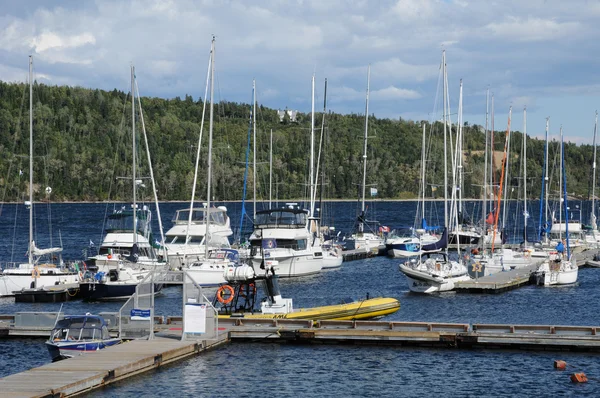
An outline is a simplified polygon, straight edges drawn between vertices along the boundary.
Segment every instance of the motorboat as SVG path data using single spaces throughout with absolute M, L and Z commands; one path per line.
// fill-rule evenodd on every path
M 268 268 L 256 275 L 253 268 L 247 264 L 239 267 L 226 270 L 225 278 L 229 283 L 220 287 L 215 296 L 213 305 L 218 309 L 219 318 L 262 319 L 294 319 L 331 320 L 376 319 L 394 313 L 400 309 L 400 302 L 394 298 L 367 298 L 359 300 L 347 299 L 338 304 L 310 308 L 294 309 L 292 298 L 282 298 L 278 283 L 278 277 L 274 272 L 273 268 Z M 267 295 L 264 299 L 259 300 L 257 286 Z M 260 309 L 255 308 L 260 302 Z
M 319 273 L 323 265 L 323 250 L 316 232 L 312 232 L 311 226 L 315 221 L 309 217 L 309 211 L 301 208 L 295 203 L 287 203 L 285 207 L 267 210 L 262 210 L 257 212 L 254 224 L 254 230 L 249 239 L 251 246 L 251 261 L 255 268 L 273 267 L 278 276 L 284 278 L 309 275 Z
M 190 208 L 177 210 L 172 221 L 173 225 L 165 234 L 166 244 L 168 255 L 168 262 L 171 267 L 182 267 L 198 261 L 205 257 L 206 245 L 208 244 L 209 249 L 228 248 L 230 247 L 229 237 L 234 235 L 230 225 L 230 219 L 227 214 L 227 210 L 226 206 L 212 207 L 209 210 L 206 206 L 201 208 L 193 208 L 190 213 Z M 209 230 L 207 243 L 207 214 L 210 214 Z
M 69 358 L 87 352 L 94 352 L 107 347 L 121 343 L 121 339 L 116 337 L 111 337 L 105 320 L 100 316 L 87 314 L 85 315 L 68 315 L 57 321 L 46 343 L 48 350 L 53 361 Z
M 385 242 L 388 256 L 396 258 L 404 258 L 415 257 L 434 249 L 427 249 L 428 245 L 434 244 L 440 240 L 439 236 L 427 232 L 427 233 L 418 234 L 412 227 L 409 234 L 399 234 L 394 230 L 388 236 Z
M 137 286 L 147 275 L 158 267 L 162 268 L 166 267 L 166 262 L 158 256 L 152 243 L 152 236 L 150 231 L 151 219 L 151 212 L 146 205 L 134 212 L 133 209 L 121 209 L 108 216 L 107 222 L 106 233 L 97 255 L 89 258 L 87 264 L 89 272 L 86 272 L 80 286 L 81 297 L 85 300 L 121 300 L 129 298 L 135 291 Z M 155 284 L 155 292 L 159 293 L 162 288 L 162 284 Z M 134 234 L 134 217 L 137 230 Z
M 237 250 L 229 248 L 230 249 L 217 249 L 209 250 L 207 258 L 189 264 L 186 268 L 187 272 L 197 285 L 205 287 L 216 286 L 226 283 L 224 276 L 224 272 L 227 268 L 240 266 L 240 255 Z

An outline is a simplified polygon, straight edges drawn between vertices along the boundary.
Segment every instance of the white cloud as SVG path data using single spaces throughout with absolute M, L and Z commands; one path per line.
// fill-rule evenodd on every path
M 493 35 L 503 38 L 526 42 L 529 41 L 542 41 L 568 37 L 578 31 L 581 26 L 579 22 L 557 22 L 553 19 L 529 18 L 525 19 L 514 17 L 508 17 L 507 20 L 499 23 L 493 22 L 488 24 L 486 27 Z
M 88 44 L 96 44 L 96 39 L 91 33 L 85 32 L 81 34 L 60 36 L 54 32 L 48 31 L 29 39 L 29 44 L 36 52 L 41 53 L 50 49 L 76 48 Z
M 413 90 L 407 89 L 398 88 L 393 86 L 388 87 L 383 89 L 377 90 L 372 91 L 372 98 L 379 101 L 386 100 L 409 99 L 417 99 L 423 97 L 419 93 Z

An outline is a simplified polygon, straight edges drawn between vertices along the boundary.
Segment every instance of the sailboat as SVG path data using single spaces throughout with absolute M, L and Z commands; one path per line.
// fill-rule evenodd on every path
M 135 68 L 131 65 L 132 133 L 132 204 L 130 208 L 124 206 L 108 216 L 105 230 L 106 234 L 100 247 L 97 255 L 88 259 L 88 268 L 95 272 L 79 284 L 81 295 L 84 300 L 120 300 L 129 298 L 135 291 L 137 286 L 151 272 L 159 267 L 166 267 L 166 255 L 164 251 L 161 257 L 155 249 L 151 229 L 151 220 L 152 214 L 147 205 L 139 207 L 137 201 L 137 189 L 144 184 L 136 175 L 136 140 L 135 117 Z M 157 199 L 149 153 L 148 158 L 155 201 L 158 203 Z M 155 284 L 154 290 L 157 294 L 162 288 L 162 284 Z M 144 121 L 140 103 L 140 116 L 143 128 Z M 162 224 L 158 213 L 159 228 L 162 234 Z
M 367 217 L 365 201 L 366 189 L 367 157 L 368 126 L 369 104 L 370 80 L 370 65 L 368 65 L 368 72 L 366 98 L 364 141 L 363 164 L 362 182 L 361 186 L 362 190 L 361 210 L 356 221 L 356 230 L 347 241 L 349 245 L 356 250 L 365 251 L 377 255 L 380 250 L 385 250 L 385 246 L 383 238 L 372 229 L 370 225 L 378 222 L 374 221 L 369 221 Z M 371 188 L 371 192 L 376 192 L 376 188 Z
M 0 296 L 12 296 L 17 292 L 26 289 L 37 289 L 62 284 L 75 284 L 79 282 L 79 276 L 78 272 L 65 266 L 61 261 L 58 266 L 50 261 L 45 260 L 62 252 L 62 248 L 58 247 L 42 249 L 37 246 L 34 240 L 34 207 L 33 190 L 34 186 L 33 179 L 33 161 L 34 157 L 33 146 L 33 78 L 32 74 L 33 58 L 29 56 L 29 93 L 30 97 L 29 108 L 30 129 L 29 178 L 29 199 L 26 203 L 29 209 L 29 223 L 28 262 L 20 264 L 16 267 L 9 267 L 3 270 L 0 276 Z
M 433 293 L 453 290 L 456 282 L 465 281 L 470 279 L 466 266 L 460 262 L 449 259 L 448 254 L 448 170 L 447 140 L 448 134 L 447 128 L 448 124 L 447 99 L 447 81 L 445 49 L 442 54 L 443 91 L 444 95 L 443 116 L 444 140 L 444 230 L 442 238 L 436 246 L 436 249 L 443 249 L 442 252 L 435 253 L 427 252 L 420 255 L 418 260 L 414 258 L 408 262 L 399 265 L 400 271 L 407 277 L 409 289 L 414 292 L 423 293 Z M 458 226 L 458 212 L 456 206 L 456 184 L 453 188 L 452 200 L 454 225 Z M 457 241 L 457 249 L 460 254 L 460 241 Z M 455 167 L 453 174 L 457 172 Z
M 314 90 L 315 84 L 313 75 L 312 82 L 312 99 L 311 142 L 309 179 L 310 183 L 310 209 L 301 208 L 297 203 L 286 203 L 284 207 L 267 209 L 255 212 L 254 229 L 249 239 L 251 246 L 250 258 L 255 269 L 271 269 L 280 277 L 294 277 L 315 274 L 321 271 L 323 264 L 323 251 L 318 234 L 318 220 L 315 216 L 315 212 L 314 157 Z
M 206 104 L 205 100 L 202 115 L 202 121 L 197 149 L 194 179 L 190 204 L 188 208 L 177 210 L 173 221 L 173 225 L 166 233 L 166 245 L 168 253 L 168 262 L 171 267 L 185 267 L 193 263 L 197 266 L 202 259 L 206 258 L 207 250 L 230 248 L 229 237 L 233 235 L 226 207 L 222 206 L 214 207 L 209 205 L 210 199 L 210 187 L 208 187 L 209 200 L 200 207 L 195 205 L 194 201 L 195 197 L 203 130 Z M 207 78 L 207 82 L 204 99 L 207 97 L 209 78 L 212 86 L 211 70 L 213 49 L 211 49 L 211 56 Z M 212 98 L 211 96 L 210 110 L 212 118 Z M 212 136 L 212 131 L 208 134 Z M 209 173 L 211 168 L 209 164 Z
M 561 177 L 560 182 L 562 186 L 559 191 L 561 196 L 560 202 L 562 202 L 565 215 L 565 235 L 566 239 L 561 239 L 556 246 L 555 250 L 551 252 L 549 258 L 542 263 L 535 272 L 535 278 L 538 285 L 548 286 L 553 285 L 565 285 L 577 283 L 578 273 L 578 267 L 575 260 L 571 255 L 569 233 L 569 212 L 566 182 L 566 175 L 564 153 L 564 144 L 562 126 L 560 130 L 561 144 Z M 564 202 L 562 196 L 562 195 L 564 195 Z

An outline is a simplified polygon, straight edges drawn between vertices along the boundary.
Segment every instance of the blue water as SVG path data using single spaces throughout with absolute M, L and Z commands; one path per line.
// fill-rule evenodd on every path
M 423 396 L 435 394 L 441 396 L 499 396 L 600 395 L 600 356 L 592 354 L 546 352 L 438 349 L 331 345 L 322 346 L 249 343 L 234 343 L 189 360 L 168 366 L 94 392 L 92 396 L 125 396 L 156 395 L 175 392 L 183 396 Z M 344 263 L 340 269 L 326 271 L 311 277 L 279 281 L 284 296 L 292 297 L 296 308 L 333 304 L 347 297 L 383 296 L 399 298 L 402 306 L 399 312 L 388 316 L 386 320 L 473 323 L 559 324 L 568 325 L 599 325 L 596 303 L 600 302 L 600 269 L 580 269 L 578 286 L 547 288 L 529 286 L 497 295 L 476 295 L 449 293 L 427 296 L 410 293 L 405 278 L 398 270 L 398 260 L 378 257 Z M 66 259 L 79 258 L 91 239 L 99 243 L 106 204 L 61 204 L 52 206 L 53 232 L 57 235 L 60 227 Z M 42 339 L 0 339 L 0 377 L 51 362 Z M 378 202 L 376 208 L 378 221 L 391 226 L 412 224 L 416 205 L 411 202 Z M 0 221 L 0 229 L 6 238 L 0 240 L 0 262 L 10 259 L 15 205 L 4 205 Z M 168 287 L 156 301 L 156 313 L 162 315 L 181 315 L 180 287 Z M 2 298 L 0 302 L 0 313 L 9 314 L 21 311 L 58 311 L 61 304 L 37 304 L 15 303 L 13 298 Z M 69 314 L 88 312 L 118 311 L 121 303 L 86 303 L 75 301 L 64 303 L 63 310 Z M 356 203 L 335 203 L 333 209 L 336 228 L 350 232 L 355 214 Z M 586 385 L 572 385 L 568 376 L 574 370 L 584 371 L 591 379 Z M 167 229 L 175 210 L 185 205 L 167 202 L 161 208 Z M 27 219 L 23 205 L 19 205 L 19 217 L 21 240 L 27 240 Z M 568 372 L 554 371 L 554 359 L 565 359 L 570 367 Z M 239 204 L 227 204 L 235 224 L 239 216 Z M 19 242 L 17 253 L 23 259 L 26 243 Z M 214 289 L 206 289 L 207 296 L 214 294 Z M 443 215 L 443 208 L 440 202 L 438 212 Z

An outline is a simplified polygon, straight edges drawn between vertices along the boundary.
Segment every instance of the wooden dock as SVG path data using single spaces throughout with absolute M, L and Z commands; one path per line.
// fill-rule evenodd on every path
M 0 379 L 0 396 L 13 397 L 63 397 L 77 395 L 91 391 L 117 381 L 146 372 L 164 365 L 185 359 L 221 345 L 228 341 L 227 332 L 221 332 L 216 341 L 182 341 L 171 338 L 157 337 L 151 340 L 134 340 L 94 352 L 90 352 L 65 360 L 52 363 L 20 373 L 11 375 Z
M 343 260 L 344 262 L 351 261 L 373 257 L 377 255 L 376 253 L 370 252 L 363 250 L 357 249 L 359 250 L 346 250 L 342 251 Z
M 531 273 L 535 271 L 541 262 L 541 259 L 540 261 L 522 268 L 495 273 L 495 274 L 465 281 L 457 282 L 455 284 L 455 288 L 458 292 L 477 293 L 498 293 L 514 289 L 526 285 L 530 284 Z
M 219 332 L 216 339 L 208 341 L 181 341 L 181 317 L 169 317 L 166 324 L 161 324 L 162 332 L 152 340 L 133 340 L 124 343 L 4 377 L 0 379 L 0 396 L 21 397 L 65 397 L 79 395 L 157 368 L 163 365 L 186 359 L 234 340 L 251 343 L 255 341 L 300 344 L 341 344 L 428 347 L 455 349 L 508 349 L 574 351 L 581 352 L 600 352 L 600 326 L 586 326 L 487 324 L 418 322 L 352 321 L 321 321 L 286 319 L 256 319 L 232 318 L 219 320 Z

